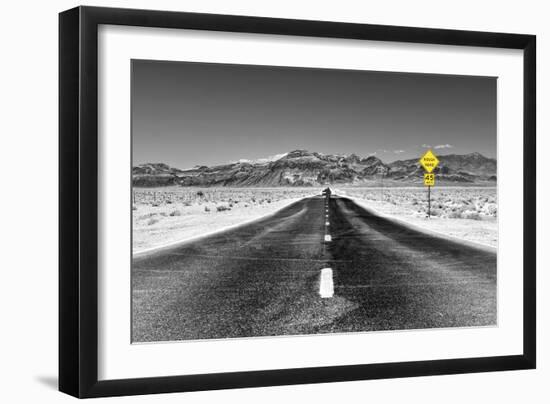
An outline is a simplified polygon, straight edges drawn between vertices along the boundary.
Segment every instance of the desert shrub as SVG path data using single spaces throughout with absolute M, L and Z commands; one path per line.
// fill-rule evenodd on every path
M 210 212 L 210 208 L 207 206 L 205 206 L 204 209 L 205 212 Z
M 171 212 L 170 215 L 171 216 L 181 216 L 181 212 L 179 210 L 175 210 Z
M 149 225 L 149 226 L 154 224 L 158 222 L 159 220 L 155 218 L 151 218 L 147 221 L 147 225 Z
M 138 220 L 142 220 L 150 218 L 157 215 L 157 213 L 149 213 L 142 215 L 137 218 Z
M 482 209 L 482 213 L 489 216 L 496 216 L 497 214 L 497 205 L 493 203 L 489 203 L 485 205 L 484 205 Z
M 221 212 L 231 210 L 231 208 L 225 205 L 220 205 L 216 207 L 217 212 Z
M 132 210 L 137 210 L 137 206 L 135 205 L 133 205 L 132 208 Z
M 204 193 L 203 191 L 199 191 L 195 194 L 200 198 L 204 197 Z
M 182 203 L 184 204 L 183 205 L 187 207 L 191 206 L 191 202 L 187 201 L 186 201 Z
M 481 220 L 481 217 L 479 213 L 475 211 L 469 210 L 466 211 L 462 213 L 462 218 L 466 219 L 477 220 Z
M 430 215 L 436 217 L 441 217 L 443 215 L 443 211 L 440 209 L 436 208 L 432 208 L 430 211 Z
M 448 213 L 447 217 L 449 218 L 456 219 L 460 219 L 462 216 L 461 212 L 455 210 Z

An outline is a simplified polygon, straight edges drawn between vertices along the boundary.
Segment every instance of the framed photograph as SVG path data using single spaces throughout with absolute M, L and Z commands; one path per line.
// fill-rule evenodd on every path
M 527 35 L 172 12 L 80 7 L 60 13 L 60 256 L 59 389 L 78 398 L 418 376 L 536 368 L 535 223 L 535 36 Z

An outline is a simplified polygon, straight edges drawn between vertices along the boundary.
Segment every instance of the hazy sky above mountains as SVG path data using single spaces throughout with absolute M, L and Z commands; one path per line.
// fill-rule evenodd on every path
M 385 162 L 419 157 L 428 146 L 437 154 L 463 154 L 477 151 L 489 157 L 496 157 L 496 78 L 356 71 L 174 62 L 132 61 L 132 114 L 133 164 L 162 162 L 183 169 L 198 165 L 214 165 L 242 159 L 258 159 L 298 149 L 304 149 L 330 154 L 343 153 L 364 156 L 375 154 Z

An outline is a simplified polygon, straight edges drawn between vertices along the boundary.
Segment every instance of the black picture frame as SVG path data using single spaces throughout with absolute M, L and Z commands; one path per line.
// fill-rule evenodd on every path
M 59 14 L 59 20 L 59 243 L 59 390 L 77 397 L 96 397 L 314 383 L 525 369 L 533 369 L 536 365 L 536 141 L 535 131 L 536 109 L 536 37 L 532 35 L 463 31 L 286 19 L 92 7 L 77 7 Z M 524 69 L 523 112 L 524 170 L 523 207 L 523 355 L 506 356 L 290 369 L 98 381 L 98 133 L 98 28 L 100 24 L 187 29 L 383 41 L 518 49 L 523 50 Z

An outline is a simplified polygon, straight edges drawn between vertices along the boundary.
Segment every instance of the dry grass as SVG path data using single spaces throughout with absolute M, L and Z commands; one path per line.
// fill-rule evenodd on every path
M 497 196 L 497 188 L 451 187 L 434 187 L 431 191 L 432 206 L 430 219 L 427 218 L 427 188 L 386 188 L 382 189 L 364 188 L 349 188 L 337 189 L 338 194 L 354 197 L 358 203 L 367 208 L 372 208 L 381 213 L 397 218 L 414 225 L 458 238 L 496 247 L 498 243 Z
M 231 208 L 239 204 L 244 204 L 249 206 L 247 207 L 268 204 L 283 200 L 299 198 L 318 193 L 320 193 L 320 189 L 306 188 L 217 188 L 172 187 L 168 188 L 135 188 L 133 192 L 133 202 L 136 209 L 143 205 L 155 207 L 174 204 L 181 204 L 185 206 L 201 205 L 206 206 L 214 212 L 217 206 L 225 206 Z
M 291 202 L 315 194 L 320 194 L 321 189 L 302 188 L 198 188 L 169 187 L 165 188 L 134 189 L 133 194 L 132 220 L 133 224 L 133 250 L 137 251 L 200 235 L 261 217 L 274 212 Z
M 498 210 L 496 188 L 440 188 L 434 187 L 431 191 L 431 215 L 442 218 L 480 220 L 496 218 Z M 345 194 L 368 201 L 379 202 L 398 206 L 409 213 L 420 216 L 425 216 L 428 209 L 427 188 L 388 188 L 384 189 L 352 188 L 345 188 Z

